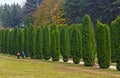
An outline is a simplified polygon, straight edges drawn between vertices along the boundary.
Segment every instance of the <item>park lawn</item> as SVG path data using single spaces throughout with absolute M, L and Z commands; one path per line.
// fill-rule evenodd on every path
M 0 78 L 120 78 L 120 72 L 116 70 L 109 70 L 111 69 L 104 70 L 96 68 L 89 67 L 85 67 L 81 65 L 70 64 L 68 63 L 55 62 L 40 60 L 27 59 L 23 59 L 17 60 L 15 56 L 12 56 L 0 54 Z

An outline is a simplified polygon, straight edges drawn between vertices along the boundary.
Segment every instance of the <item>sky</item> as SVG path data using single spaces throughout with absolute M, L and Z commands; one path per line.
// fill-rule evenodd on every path
M 26 0 L 0 0 L 0 5 L 3 4 L 7 3 L 8 4 L 19 3 L 17 4 L 23 5 L 24 4 Z

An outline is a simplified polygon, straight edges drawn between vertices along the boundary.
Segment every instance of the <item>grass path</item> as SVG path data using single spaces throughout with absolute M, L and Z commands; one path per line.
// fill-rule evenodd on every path
M 55 62 L 40 60 L 27 59 L 23 59 L 17 60 L 15 56 L 12 56 L 0 54 L 0 78 L 120 78 L 120 72 L 115 70 L 112 70 L 108 69 L 104 70 L 96 68 L 89 67 L 85 67 L 82 65 L 78 65 L 67 63 L 59 62 Z

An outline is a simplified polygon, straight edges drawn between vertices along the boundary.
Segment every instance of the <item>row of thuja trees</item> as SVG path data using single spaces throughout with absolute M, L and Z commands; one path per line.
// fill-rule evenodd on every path
M 108 68 L 109 68 L 111 61 L 111 60 L 117 63 L 117 69 L 120 70 L 120 35 L 119 37 L 120 31 L 120 17 L 113 21 L 110 27 L 111 27 L 111 31 L 110 29 L 106 24 L 102 24 L 102 23 L 98 21 L 97 24 L 96 32 L 94 32 L 94 30 L 92 22 L 89 16 L 90 15 L 85 15 L 81 24 L 75 24 L 71 26 L 63 25 L 59 26 L 59 27 L 55 25 L 38 27 L 34 27 L 31 25 L 21 29 L 20 28 L 1 30 L 0 33 L 0 49 L 2 53 L 14 55 L 19 51 L 24 51 L 26 56 L 26 57 L 30 57 L 32 58 L 50 60 L 48 59 L 52 58 L 52 61 L 59 61 L 61 55 L 63 57 L 63 61 L 66 62 L 68 61 L 70 57 L 73 58 L 73 62 L 77 65 L 80 61 L 80 59 L 83 59 L 85 67 L 86 66 L 93 66 L 95 62 L 96 57 L 97 57 L 99 66 L 103 69 Z M 111 32 L 111 37 L 110 34 L 110 30 Z M 111 45 L 112 43 L 112 47 Z

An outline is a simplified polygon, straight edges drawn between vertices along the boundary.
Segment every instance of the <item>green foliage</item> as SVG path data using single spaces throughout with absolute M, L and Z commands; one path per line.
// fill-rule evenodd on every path
M 31 26 L 29 25 L 34 23 L 34 22 L 32 18 L 33 17 L 27 16 L 29 17 L 24 18 L 24 25 L 27 26 Z
M 116 67 L 119 72 L 120 70 L 120 62 L 117 62 L 117 63 Z
M 0 30 L 0 53 L 2 53 L 2 30 Z
M 118 63 L 117 66 L 119 71 L 119 67 L 120 63 L 119 65 L 120 59 L 120 43 L 119 45 L 120 41 L 120 35 L 119 37 L 120 29 L 120 25 L 119 27 L 120 21 L 120 17 L 118 17 L 112 22 L 111 27 L 111 35 L 112 49 L 112 60 Z
M 2 53 L 5 53 L 5 30 L 2 30 Z
M 100 68 L 105 69 L 105 68 L 109 68 L 111 61 L 111 44 L 110 37 L 110 33 L 109 29 L 107 25 L 103 24 L 100 22 L 97 23 L 96 35 L 97 49 L 97 53 L 98 63 L 100 67 Z
M 24 6 L 23 7 L 23 12 L 25 16 L 31 16 L 32 13 L 37 9 L 40 4 L 42 0 L 26 0 L 26 2 Z
M 50 30 L 46 25 L 44 29 L 43 27 L 43 55 L 45 60 L 49 60 L 51 57 L 50 48 L 51 50 L 51 41 Z M 52 46 L 53 46 L 53 45 L 52 44 Z
M 84 15 L 85 14 L 89 14 L 91 17 L 94 24 L 98 21 L 96 20 L 99 20 L 103 22 L 104 23 L 110 24 L 112 20 L 114 20 L 120 13 L 119 7 L 120 3 L 120 0 L 65 0 L 64 9 L 65 13 L 65 17 L 69 18 L 68 19 L 67 23 L 72 24 L 77 23 L 79 24 L 82 20 L 81 16 L 82 18 Z
M 30 56 L 31 58 L 35 58 L 35 30 L 33 26 L 31 25 L 29 28 L 29 48 Z
M 7 54 L 9 54 L 9 36 L 10 34 L 9 30 L 5 30 L 5 40 L 4 45 L 5 43 L 4 47 L 6 55 Z
M 9 42 L 9 51 L 10 55 L 13 55 L 13 32 L 15 31 L 11 30 L 10 32 L 10 36 L 9 39 L 10 37 Z
M 29 49 L 29 31 L 28 27 L 25 27 L 24 30 L 24 48 L 25 56 L 28 57 L 30 56 Z
M 61 26 L 60 31 L 60 48 L 61 54 L 63 58 L 63 61 L 66 62 L 69 60 L 70 48 L 69 44 L 70 46 L 69 39 L 69 32 L 67 26 Z
M 51 29 L 51 52 L 52 60 L 55 61 L 59 61 L 60 57 L 60 34 L 58 29 L 56 25 L 52 25 L 56 28 Z
M 95 55 L 96 51 L 96 46 L 95 42 L 94 29 L 92 23 L 92 22 L 89 15 L 85 15 L 82 22 L 82 53 L 85 67 L 86 66 L 93 66 L 94 64 Z
M 36 52 L 36 58 L 41 59 L 43 59 L 43 33 L 41 27 L 40 27 L 36 29 L 36 50 L 35 48 Z
M 73 25 L 72 31 L 71 34 L 71 55 L 73 59 L 73 62 L 76 64 L 78 64 L 80 61 L 82 51 L 82 47 L 81 49 L 82 45 L 81 42 L 82 44 L 81 39 L 82 38 L 81 35 L 80 31 L 77 25 Z
M 18 49 L 19 47 L 19 52 L 22 52 L 24 49 L 24 34 L 23 30 L 20 29 L 19 32 L 19 42 L 18 47 L 19 45 Z
M 12 53 L 13 55 L 17 54 L 15 53 L 19 51 L 19 46 L 18 48 L 19 42 L 19 29 L 16 27 L 13 31 L 13 34 L 12 38 L 13 36 L 12 41 L 12 51 L 13 49 Z
M 2 24 L 4 27 L 11 27 L 20 26 L 22 19 L 22 9 L 20 5 L 16 4 L 8 5 L 9 4 L 5 4 L 0 7 L 2 7 L 1 10 L 0 14 L 1 18 Z

